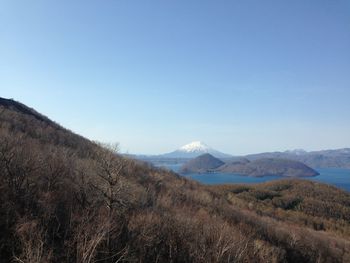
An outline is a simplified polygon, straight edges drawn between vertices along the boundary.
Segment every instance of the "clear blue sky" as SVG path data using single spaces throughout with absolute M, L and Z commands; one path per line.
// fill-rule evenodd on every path
M 82 1 L 62 0 L 57 1 L 41 0 L 1 0 L 0 5 L 0 96 L 18 100 L 36 109 L 66 127 L 91 139 L 109 142 L 119 142 L 123 151 L 151 154 L 167 152 L 194 140 L 201 140 L 219 150 L 233 154 L 301 148 L 312 150 L 331 148 L 350 147 L 350 0 L 295 0 L 291 1 L 271 0 L 212 0 L 140 1 L 124 0 Z

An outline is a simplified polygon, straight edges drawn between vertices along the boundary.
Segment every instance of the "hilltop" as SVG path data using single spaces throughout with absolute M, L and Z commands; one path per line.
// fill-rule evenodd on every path
M 224 162 L 217 158 L 216 158 L 210 154 L 206 154 L 200 155 L 200 156 L 189 161 L 185 164 L 182 166 L 181 171 L 183 173 L 196 173 L 209 172 L 225 164 Z
M 23 104 L 12 99 L 5 99 L 0 97 L 0 104 L 3 108 L 3 110 L 6 109 L 26 115 L 33 117 L 38 120 L 46 123 L 57 128 L 58 126 L 48 118 L 45 116 L 39 113 L 33 109 Z M 0 113 L 1 115 L 1 111 Z
M 172 172 L 156 168 L 148 164 L 128 158 L 117 153 L 113 147 L 94 143 L 66 129 L 17 102 L 0 99 L 0 257 L 2 262 L 77 262 L 81 263 L 104 262 L 311 262 L 349 262 L 350 248 L 350 225 L 349 220 L 350 194 L 330 186 L 297 180 L 258 185 L 231 185 L 210 187 L 187 179 Z

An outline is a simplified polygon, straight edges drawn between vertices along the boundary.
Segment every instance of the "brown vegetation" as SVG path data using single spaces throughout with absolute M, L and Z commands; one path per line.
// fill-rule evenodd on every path
M 115 153 L 114 148 L 98 145 L 68 131 L 44 117 L 37 118 L 34 111 L 27 112 L 3 103 L 0 110 L 0 262 L 219 262 L 350 262 L 349 219 L 350 198 L 348 193 L 325 185 L 302 181 L 283 181 L 254 186 L 204 186 L 168 171 L 154 168 L 147 164 L 128 159 Z

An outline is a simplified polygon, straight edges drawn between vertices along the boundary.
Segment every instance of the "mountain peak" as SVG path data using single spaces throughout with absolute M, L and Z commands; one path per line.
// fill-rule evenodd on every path
M 231 157 L 231 155 L 220 152 L 212 148 L 206 144 L 200 141 L 194 141 L 181 147 L 175 151 L 161 155 L 160 154 L 161 157 L 172 158 L 194 158 L 199 156 L 203 154 L 209 153 L 217 158 L 227 158 Z
M 206 144 L 200 141 L 194 141 L 181 147 L 180 148 L 179 150 L 187 152 L 207 152 L 212 149 L 210 147 Z

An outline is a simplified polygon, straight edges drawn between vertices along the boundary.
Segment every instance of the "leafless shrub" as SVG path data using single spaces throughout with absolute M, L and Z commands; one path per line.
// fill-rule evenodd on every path
M 19 238 L 21 245 L 22 251 L 18 256 L 14 256 L 14 260 L 17 262 L 26 263 L 43 263 L 50 262 L 52 253 L 51 250 L 45 247 L 45 237 L 46 233 L 44 229 L 40 225 L 40 223 L 34 220 L 29 221 L 25 220 L 25 222 L 19 225 L 16 230 L 16 233 Z

